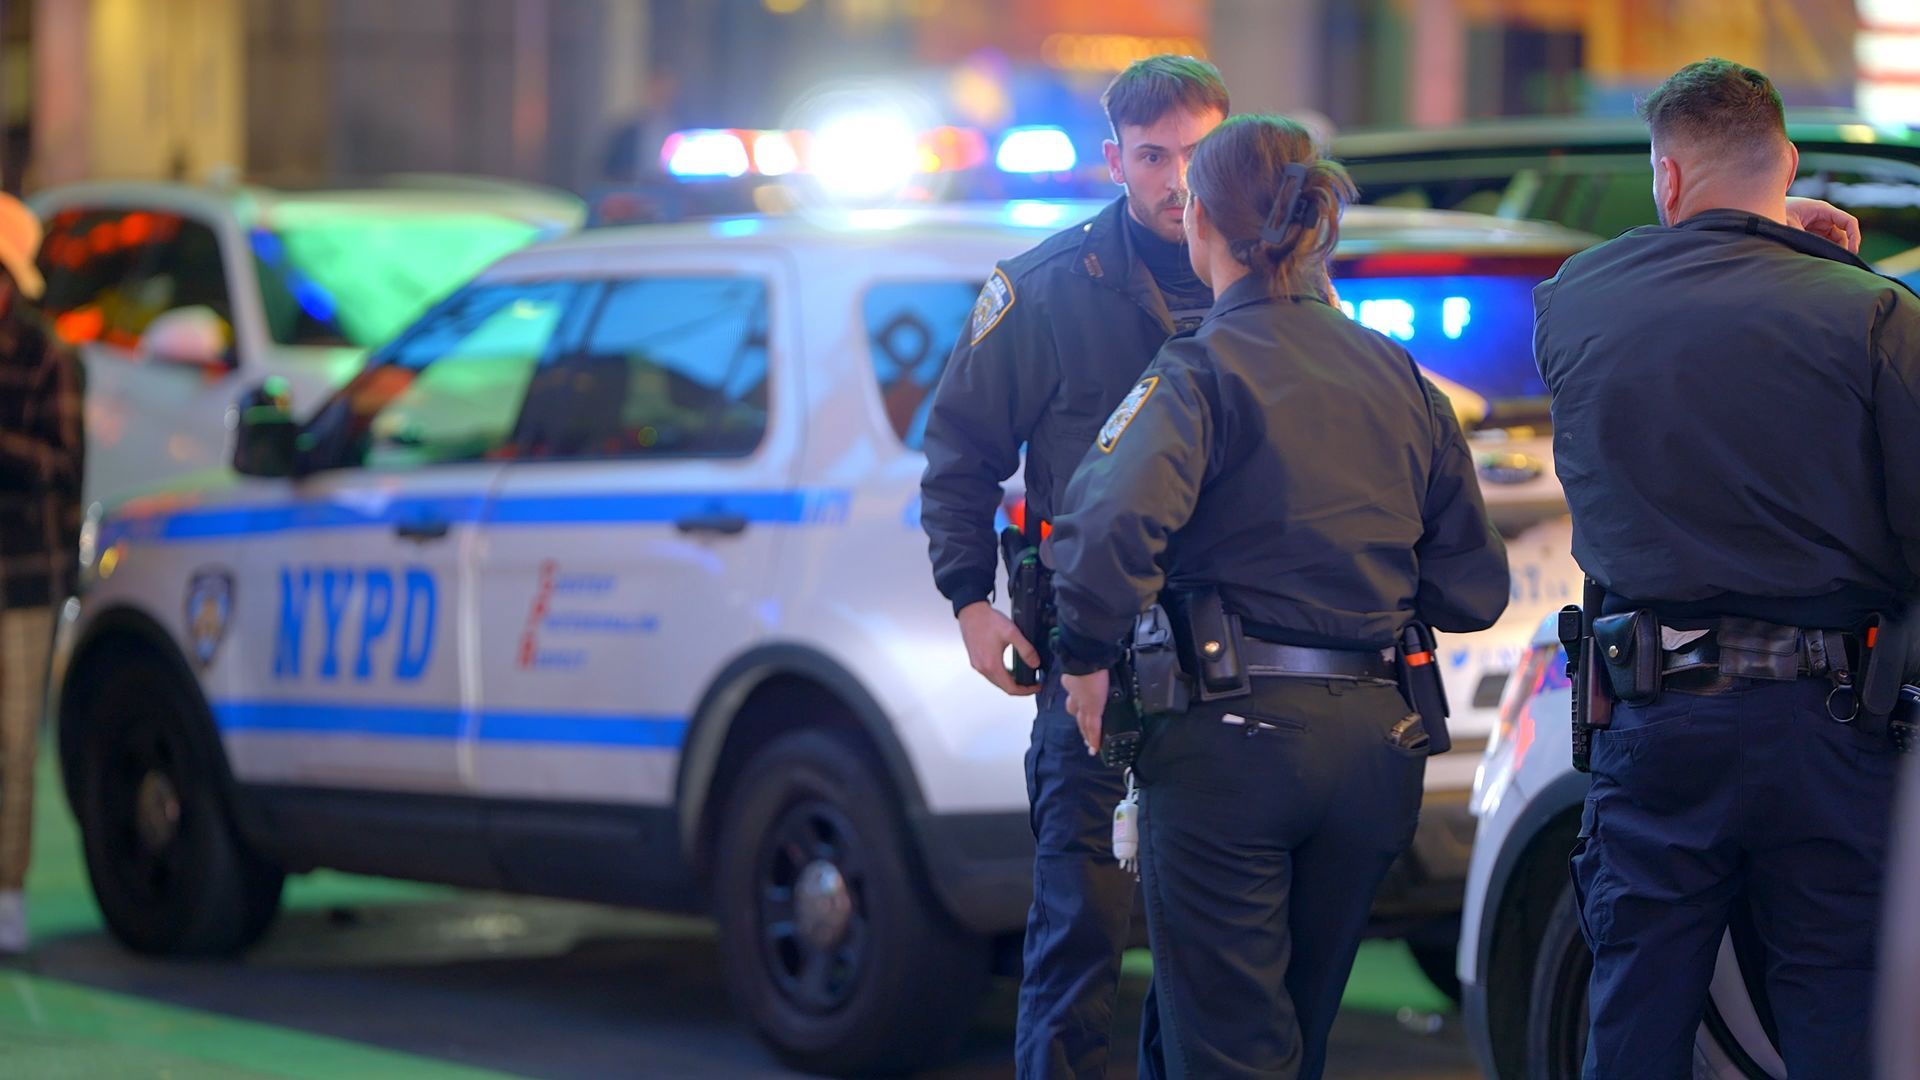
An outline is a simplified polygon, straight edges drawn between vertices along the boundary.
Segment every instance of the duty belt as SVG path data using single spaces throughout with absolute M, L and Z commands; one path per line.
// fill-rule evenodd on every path
M 1247 637 L 1243 643 L 1243 657 L 1249 677 L 1331 678 L 1353 680 L 1372 680 L 1390 683 L 1397 682 L 1397 670 L 1387 650 L 1358 651 L 1315 648 L 1288 645 Z
M 1797 653 L 1795 675 L 1803 677 L 1851 671 L 1850 655 L 1857 655 L 1859 636 L 1853 633 L 1818 629 L 1796 629 L 1794 648 Z M 1686 643 L 1675 649 L 1662 649 L 1662 674 L 1671 675 L 1709 669 L 1717 671 L 1721 668 L 1721 647 L 1717 632 L 1707 631 L 1704 636 Z

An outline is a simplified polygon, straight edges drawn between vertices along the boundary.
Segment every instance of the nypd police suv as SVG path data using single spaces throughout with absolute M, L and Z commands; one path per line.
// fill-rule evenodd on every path
M 992 944 L 1022 927 L 1031 855 L 1022 764 L 1029 718 L 966 665 L 945 603 L 926 585 L 917 495 L 929 394 L 994 262 L 1093 212 L 1093 205 L 1017 204 L 992 210 L 854 211 L 823 219 L 739 220 L 589 233 L 516 252 L 431 309 L 325 401 L 295 402 L 266 385 L 233 410 L 236 471 L 140 497 L 87 521 L 83 594 L 64 609 L 53 681 L 63 765 L 98 901 L 114 935 L 144 953 L 203 954 L 244 949 L 272 920 L 285 876 L 317 867 L 717 915 L 730 985 L 762 1036 L 790 1064 L 828 1072 L 901 1068 L 940 1054 L 962 1033 L 989 971 Z M 1354 312 L 1469 386 L 1485 378 L 1495 415 L 1508 380 L 1487 354 L 1528 318 L 1525 291 L 1589 238 L 1557 227 L 1358 209 L 1343 229 L 1342 292 Z M 1403 878 L 1439 890 L 1394 912 L 1403 925 L 1457 911 L 1460 866 L 1431 865 Z M 1456 741 L 1472 741 L 1474 678 L 1456 680 Z M 1428 773 L 1462 810 L 1470 758 Z M 1509 461 L 1525 434 L 1484 423 L 1494 457 Z M 1428 851 L 1462 852 L 1453 834 Z M 1524 346 L 1504 364 L 1530 367 Z

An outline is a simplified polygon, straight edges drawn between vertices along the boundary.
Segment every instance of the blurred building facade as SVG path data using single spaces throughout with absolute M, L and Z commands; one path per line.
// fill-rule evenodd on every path
M 1676 66 L 1710 53 L 1755 64 L 1773 75 L 1793 105 L 1866 106 L 1895 121 L 1920 124 L 1920 5 L 1910 0 L 405 0 L 0 0 L 0 182 L 14 190 L 86 177 L 203 177 L 223 168 L 276 183 L 314 183 L 400 172 L 475 172 L 582 189 L 654 168 L 663 137 L 681 127 L 782 127 L 813 89 L 849 79 L 880 80 L 929 105 L 942 122 L 987 126 L 1046 123 L 1099 134 L 1098 93 L 1113 73 L 1137 56 L 1166 51 L 1207 55 L 1224 69 L 1239 109 L 1322 113 L 1340 127 L 1443 124 L 1496 115 L 1617 113 Z

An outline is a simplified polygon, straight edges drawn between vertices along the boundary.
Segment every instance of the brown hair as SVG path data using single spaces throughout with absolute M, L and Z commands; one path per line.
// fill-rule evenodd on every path
M 1230 111 L 1228 94 L 1219 70 L 1211 63 L 1189 56 L 1162 54 L 1135 61 L 1112 80 L 1101 99 L 1116 141 L 1120 139 L 1121 125 L 1149 126 L 1177 106 L 1197 113 L 1215 109 L 1223 115 Z
M 1760 71 L 1719 58 L 1709 58 L 1687 65 L 1672 75 L 1637 105 L 1638 114 L 1647 122 L 1654 144 L 1667 147 L 1677 142 L 1713 149 L 1720 156 L 1750 162 L 1757 167 L 1770 165 L 1787 141 L 1782 100 L 1769 78 Z
M 1280 296 L 1308 292 L 1324 296 L 1328 288 L 1328 262 L 1338 238 L 1340 215 L 1358 193 L 1343 166 L 1319 156 L 1310 132 L 1298 122 L 1281 116 L 1243 115 L 1227 119 L 1200 142 L 1188 168 L 1188 189 L 1204 204 L 1208 218 L 1225 239 L 1234 257 L 1266 282 L 1269 295 Z

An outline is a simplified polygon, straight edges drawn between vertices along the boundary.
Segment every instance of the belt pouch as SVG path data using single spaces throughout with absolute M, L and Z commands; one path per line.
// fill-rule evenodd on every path
M 1243 638 L 1240 616 L 1226 612 L 1219 589 L 1207 587 L 1193 590 L 1182 590 L 1170 598 L 1175 606 L 1174 625 L 1176 635 L 1184 635 L 1183 650 L 1193 677 L 1194 698 L 1202 702 L 1241 697 L 1251 693 L 1250 677 L 1240 648 Z
M 1656 700 L 1660 690 L 1662 657 L 1659 622 L 1652 611 L 1644 609 L 1633 612 L 1596 618 L 1592 624 L 1597 656 L 1603 662 L 1615 700 L 1629 705 L 1644 706 Z
M 1797 628 L 1753 619 L 1723 617 L 1717 631 L 1720 670 L 1723 675 L 1791 682 L 1800 675 L 1801 631 Z

